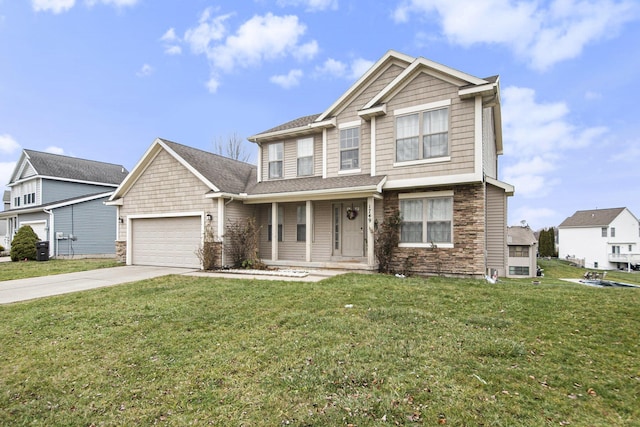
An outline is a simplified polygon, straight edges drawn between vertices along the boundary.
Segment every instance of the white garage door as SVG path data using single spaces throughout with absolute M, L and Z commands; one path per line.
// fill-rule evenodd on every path
M 200 268 L 200 261 L 196 253 L 201 243 L 201 217 L 180 217 L 133 219 L 131 223 L 132 265 L 146 265 L 195 268 Z

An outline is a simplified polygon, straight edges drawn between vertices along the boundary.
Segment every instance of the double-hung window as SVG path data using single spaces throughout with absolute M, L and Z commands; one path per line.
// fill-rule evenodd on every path
M 396 115 L 396 162 L 404 162 L 442 158 L 449 156 L 449 107 L 435 108 L 424 111 L 415 111 L 416 107 L 401 111 Z M 441 107 L 442 103 L 434 104 Z
M 306 241 L 306 205 L 297 206 L 297 241 L 302 242 Z
M 437 245 L 449 245 L 453 243 L 453 195 L 448 192 L 438 192 L 436 193 L 416 193 L 400 195 L 400 213 L 402 220 L 400 234 L 400 243 L 406 246 Z
M 340 170 L 350 170 L 359 168 L 359 145 L 360 127 L 352 127 L 350 128 L 340 129 Z
M 269 178 L 283 178 L 283 142 L 278 143 L 270 144 L 268 149 L 269 159 Z
M 313 175 L 313 153 L 314 149 L 313 138 L 305 138 L 297 141 L 297 176 L 304 176 Z
M 516 245 L 512 245 L 510 246 L 509 247 L 509 257 L 529 257 L 529 247 L 527 246 Z
M 282 206 L 278 206 L 277 215 L 278 216 L 277 220 L 278 228 L 277 226 L 278 240 L 279 242 L 283 241 L 283 221 L 284 211 Z M 272 241 L 272 234 L 273 224 L 272 211 L 269 207 L 268 214 L 268 241 Z

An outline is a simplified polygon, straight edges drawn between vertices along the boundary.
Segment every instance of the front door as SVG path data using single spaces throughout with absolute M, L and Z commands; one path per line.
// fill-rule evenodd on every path
M 339 209 L 341 213 L 339 218 L 335 218 L 336 224 L 340 229 L 340 239 L 341 255 L 345 257 L 360 257 L 364 256 L 364 207 L 362 202 L 346 202 L 334 205 L 334 209 Z

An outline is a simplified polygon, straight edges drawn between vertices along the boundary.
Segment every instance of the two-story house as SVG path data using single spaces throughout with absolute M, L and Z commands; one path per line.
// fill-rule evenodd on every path
M 389 51 L 324 112 L 302 117 L 249 137 L 259 147 L 256 167 L 158 138 L 108 201 L 119 208 L 118 254 L 129 264 L 154 264 L 197 267 L 201 264 L 194 253 L 202 243 L 205 227 L 212 227 L 223 241 L 226 224 L 252 215 L 261 227 L 259 255 L 268 265 L 375 269 L 374 235 L 385 217 L 398 210 L 402 218 L 400 242 L 393 264 L 398 271 L 408 266 L 413 273 L 482 276 L 494 271 L 505 276 L 507 257 L 506 227 L 507 197 L 513 194 L 513 187 L 498 180 L 498 157 L 502 152 L 502 133 L 498 77 L 478 78 L 432 61 Z
M 558 250 L 560 259 L 570 258 L 583 259 L 585 268 L 608 270 L 613 269 L 628 269 L 640 263 L 640 222 L 626 207 L 576 211 L 573 215 L 564 220 L 558 227 Z
M 113 256 L 115 252 L 114 243 L 116 236 L 116 209 L 104 204 L 129 172 L 123 166 L 25 149 L 17 162 L 8 185 L 10 189 L 9 208 L 0 213 L 0 221 L 6 221 L 8 250 L 10 245 L 10 240 L 21 226 L 28 225 L 35 231 L 41 241 L 49 242 L 49 257 L 80 256 Z

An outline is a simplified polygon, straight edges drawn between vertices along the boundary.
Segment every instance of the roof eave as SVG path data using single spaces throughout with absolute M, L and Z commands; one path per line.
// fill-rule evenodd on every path
M 306 125 L 294 128 L 281 130 L 273 132 L 258 134 L 248 137 L 247 140 L 256 143 L 267 142 L 285 138 L 301 136 L 311 134 L 320 129 L 331 128 L 335 128 L 337 124 L 336 117 L 318 122 L 313 122 Z
M 364 197 L 371 196 L 376 197 L 380 195 L 385 178 L 380 183 L 365 186 L 344 188 L 337 188 L 318 190 L 310 190 L 281 193 L 272 193 L 248 195 L 244 200 L 246 204 L 255 204 L 271 202 L 283 202 L 307 200 L 331 200 L 337 197 L 344 198 Z

